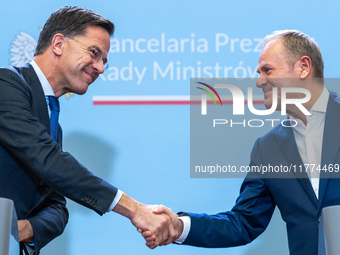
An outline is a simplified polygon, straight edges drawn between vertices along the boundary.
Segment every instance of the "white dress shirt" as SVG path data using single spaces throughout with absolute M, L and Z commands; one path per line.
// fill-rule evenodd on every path
M 295 119 L 291 115 L 289 119 L 293 119 L 298 123 L 293 129 L 295 138 L 299 153 L 309 175 L 312 186 L 317 198 L 319 197 L 319 185 L 320 169 L 322 169 L 321 163 L 321 159 L 324 127 L 326 110 L 329 97 L 329 92 L 325 87 L 322 93 L 316 102 L 313 106 L 310 111 L 311 115 L 307 116 L 307 123 L 306 127 L 300 119 Z
M 290 119 L 294 119 L 298 123 L 293 129 L 294 134 L 298 149 L 303 162 L 310 167 L 314 165 L 314 168 L 312 172 L 308 171 L 311 183 L 317 198 L 319 194 L 319 180 L 320 172 L 316 170 L 318 167 L 322 169 L 321 163 L 321 159 L 323 136 L 326 109 L 329 98 L 329 91 L 324 87 L 322 93 L 311 109 L 310 111 L 311 115 L 307 116 L 307 125 L 305 126 L 303 122 L 299 119 L 295 119 L 291 116 L 289 116 Z M 190 230 L 191 224 L 191 220 L 189 216 L 182 216 L 178 217 L 183 221 L 183 231 L 181 236 L 175 242 L 180 244 L 184 242 L 188 235 Z
M 34 60 L 33 59 L 30 63 L 35 71 L 42 86 L 42 88 L 44 92 L 47 104 L 47 106 L 49 105 L 48 98 L 48 96 L 55 96 L 54 92 L 46 77 L 41 70 Z M 118 190 L 116 195 L 113 201 L 107 211 L 108 212 L 112 211 L 115 206 L 117 205 L 123 194 L 124 193 L 120 190 Z M 48 106 L 49 115 L 50 114 L 50 110 Z

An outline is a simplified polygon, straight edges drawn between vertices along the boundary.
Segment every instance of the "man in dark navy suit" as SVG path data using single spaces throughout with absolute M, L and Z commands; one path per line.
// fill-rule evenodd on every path
M 65 6 L 54 12 L 48 19 L 41 32 L 33 61 L 22 67 L 0 68 L 0 167 L 1 171 L 0 186 L 0 197 L 11 198 L 14 202 L 19 221 L 19 239 L 24 250 L 32 250 L 37 255 L 40 249 L 54 238 L 62 233 L 68 220 L 68 213 L 64 196 L 102 215 L 107 212 L 114 211 L 130 219 L 135 226 L 144 230 L 150 230 L 157 238 L 160 244 L 170 243 L 174 235 L 173 227 L 169 227 L 170 219 L 168 215 L 156 215 L 152 213 L 153 207 L 138 202 L 102 179 L 95 176 L 83 166 L 70 154 L 63 151 L 61 146 L 62 136 L 61 129 L 58 125 L 58 118 L 59 104 L 57 98 L 68 92 L 83 94 L 87 91 L 89 85 L 94 82 L 105 69 L 110 45 L 110 37 L 114 31 L 114 25 L 110 20 L 90 10 L 83 8 Z
M 179 220 L 169 208 L 160 208 L 157 212 L 167 212 L 172 218 L 177 234 L 176 242 L 184 244 L 202 247 L 229 247 L 247 244 L 253 240 L 265 230 L 277 205 L 282 217 L 286 223 L 290 254 L 295 255 L 315 255 L 322 250 L 323 245 L 318 241 L 319 235 L 319 226 L 322 208 L 327 206 L 340 204 L 340 183 L 339 179 L 340 151 L 340 99 L 339 95 L 325 88 L 323 72 L 324 67 L 321 53 L 318 46 L 312 38 L 301 32 L 293 30 L 275 31 L 264 39 L 263 48 L 258 61 L 257 71 L 260 75 L 255 85 L 263 90 L 266 108 L 271 108 L 273 101 L 273 88 L 277 89 L 277 110 L 281 111 L 281 88 L 300 88 L 308 90 L 311 95 L 310 100 L 302 105 L 312 115 L 306 115 L 296 104 L 287 104 L 287 111 L 290 120 L 285 127 L 280 124 L 265 135 L 257 139 L 251 154 L 251 166 L 288 166 L 295 166 L 298 170 L 285 173 L 249 173 L 241 186 L 240 194 L 232 210 L 214 215 L 187 213 L 181 213 Z M 147 231 L 142 234 L 146 238 L 148 247 L 154 248 L 156 238 Z M 299 99 L 306 96 L 301 93 L 288 93 L 287 97 L 291 99 Z

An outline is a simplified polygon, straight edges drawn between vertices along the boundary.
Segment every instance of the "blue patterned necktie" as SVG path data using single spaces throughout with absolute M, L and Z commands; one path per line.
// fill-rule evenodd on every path
M 49 100 L 50 114 L 50 126 L 51 134 L 53 141 L 57 141 L 58 131 L 58 120 L 60 108 L 59 106 L 59 102 L 57 98 L 53 96 L 48 96 Z

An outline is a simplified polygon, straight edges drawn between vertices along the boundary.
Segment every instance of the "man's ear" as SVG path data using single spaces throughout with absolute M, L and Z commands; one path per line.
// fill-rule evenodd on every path
M 302 56 L 299 60 L 300 64 L 300 78 L 303 79 L 307 78 L 310 74 L 312 71 L 312 62 L 310 58 L 311 57 L 306 56 Z
M 51 45 L 53 53 L 57 56 L 61 56 L 63 52 L 65 46 L 66 40 L 66 39 L 63 34 L 58 33 L 53 36 Z

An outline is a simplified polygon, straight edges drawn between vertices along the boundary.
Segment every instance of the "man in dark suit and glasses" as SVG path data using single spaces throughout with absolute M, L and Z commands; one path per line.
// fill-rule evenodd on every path
M 102 215 L 107 212 L 114 211 L 129 218 L 136 227 L 145 230 L 149 230 L 156 236 L 160 244 L 167 244 L 173 239 L 174 231 L 167 215 L 156 215 L 152 213 L 153 207 L 137 202 L 115 187 L 94 175 L 77 161 L 72 155 L 62 150 L 62 136 L 61 129 L 58 124 L 59 104 L 57 98 L 69 92 L 84 94 L 87 90 L 89 85 L 94 82 L 107 66 L 107 58 L 110 47 L 110 37 L 114 31 L 114 25 L 110 20 L 90 10 L 83 8 L 65 6 L 54 12 L 48 19 L 41 32 L 33 61 L 21 67 L 0 68 L 0 167 L 1 171 L 0 186 L 0 197 L 11 198 L 14 202 L 19 221 L 19 238 L 23 247 L 32 248 L 35 254 L 39 254 L 39 250 L 54 238 L 62 233 L 68 220 L 68 213 L 64 196 Z

